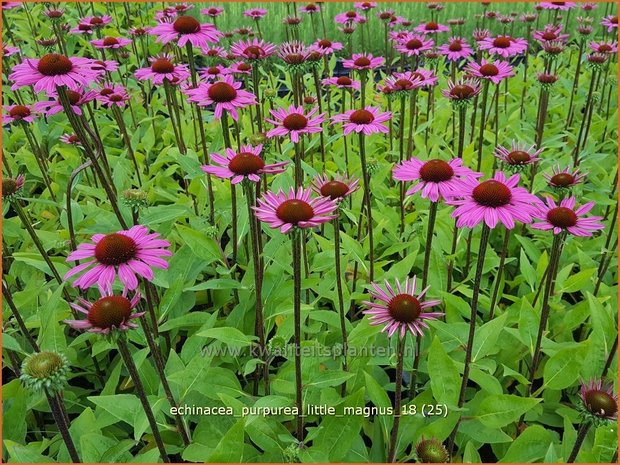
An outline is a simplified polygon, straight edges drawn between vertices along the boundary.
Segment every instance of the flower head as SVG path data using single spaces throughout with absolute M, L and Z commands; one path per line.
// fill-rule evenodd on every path
M 133 311 L 137 305 L 141 298 L 141 294 L 136 291 L 131 299 L 128 298 L 128 291 L 125 287 L 121 295 L 114 295 L 111 289 L 101 290 L 101 297 L 93 303 L 82 298 L 78 298 L 78 303 L 70 303 L 71 307 L 78 312 L 86 315 L 86 319 L 80 320 L 64 320 L 68 325 L 75 329 L 102 334 L 108 334 L 115 331 L 124 331 L 138 327 L 131 321 L 142 316 L 146 312 L 134 313 Z
M 149 233 L 148 227 L 137 225 L 127 230 L 123 230 L 109 234 L 96 234 L 92 236 L 93 243 L 83 243 L 67 257 L 67 262 L 86 259 L 87 261 L 76 266 L 67 272 L 64 277 L 66 279 L 88 269 L 89 270 L 74 281 L 73 286 L 86 289 L 97 283 L 99 288 L 102 292 L 111 288 L 117 273 L 120 280 L 129 290 L 137 289 L 138 283 L 137 274 L 148 280 L 152 280 L 154 275 L 151 266 L 163 269 L 168 268 L 168 264 L 162 257 L 171 256 L 172 252 L 166 249 L 171 245 L 168 241 L 160 239 L 158 233 Z
M 533 217 L 537 213 L 540 200 L 525 189 L 517 186 L 520 176 L 515 174 L 509 178 L 502 172 L 496 172 L 493 178 L 485 181 L 466 182 L 460 192 L 446 202 L 457 207 L 452 213 L 452 217 L 457 219 L 456 226 L 472 228 L 483 222 L 490 228 L 495 228 L 500 221 L 507 229 L 513 229 L 515 225 L 515 220 L 524 223 L 530 223 Z
M 123 48 L 130 44 L 132 40 L 120 37 L 116 37 L 106 36 L 105 38 L 92 40 L 90 42 L 95 48 L 100 49 L 118 49 Z
M 395 290 L 386 279 L 384 282 L 385 290 L 376 283 L 371 283 L 372 289 L 369 293 L 375 301 L 366 301 L 362 303 L 370 308 L 362 313 L 370 315 L 369 320 L 370 325 L 385 325 L 381 332 L 387 332 L 389 338 L 398 331 L 400 339 L 404 337 L 407 331 L 411 332 L 414 337 L 424 335 L 423 329 L 428 327 L 426 320 L 435 320 L 445 313 L 439 312 L 426 312 L 427 309 L 440 305 L 440 300 L 432 300 L 424 301 L 423 298 L 430 286 L 424 289 L 416 296 L 416 277 L 410 280 L 408 276 L 403 285 L 396 279 Z
M 418 73 L 408 71 L 403 73 L 395 73 L 391 76 L 386 77 L 384 81 L 387 90 L 390 94 L 394 93 L 407 92 L 417 89 L 423 86 L 423 76 Z
M 356 2 L 354 5 L 355 8 L 364 11 L 368 11 L 377 7 L 377 3 L 375 2 Z
M 334 21 L 339 24 L 347 25 L 353 23 L 363 23 L 367 20 L 364 16 L 353 10 L 351 10 L 346 12 L 335 15 Z
M 543 9 L 554 10 L 558 10 L 565 11 L 570 9 L 574 7 L 576 4 L 575 2 L 540 2 L 538 5 Z
M 290 70 L 301 70 L 303 69 L 309 53 L 308 49 L 305 45 L 298 41 L 292 41 L 290 42 L 286 42 L 280 45 L 277 53 L 279 57 Z
M 414 31 L 422 34 L 433 34 L 441 32 L 447 32 L 450 30 L 449 26 L 430 21 L 431 22 L 422 23 L 413 29 Z
M 618 27 L 618 17 L 613 15 L 608 15 L 610 16 L 604 17 L 601 21 L 601 25 L 607 28 L 607 32 L 612 32 L 613 29 L 617 29 Z
M 458 81 L 456 83 L 451 80 L 448 80 L 448 88 L 441 91 L 443 96 L 449 99 L 455 106 L 467 105 L 472 102 L 473 97 L 479 94 L 481 90 L 481 88 L 479 80 L 474 78 L 466 78 Z
M 50 351 L 43 351 L 28 355 L 22 363 L 20 379 L 26 388 L 36 391 L 41 391 L 46 390 L 55 393 L 63 391 L 67 384 L 67 375 L 70 371 L 68 359 L 63 354 Z
M 80 115 L 82 114 L 81 107 L 86 104 L 94 100 L 97 96 L 97 92 L 89 89 L 80 89 L 76 90 L 65 90 L 71 109 L 75 114 Z M 59 96 L 58 96 L 55 91 L 49 94 L 52 99 L 47 101 L 37 102 L 34 107 L 36 111 L 43 113 L 48 117 L 63 111 L 64 109 Z
M 198 20 L 191 16 L 179 16 L 173 20 L 165 20 L 149 30 L 149 34 L 157 36 L 156 41 L 158 43 L 166 44 L 170 42 L 176 42 L 180 48 L 188 43 L 196 47 L 201 47 L 211 43 L 217 43 L 223 35 L 213 24 L 207 23 L 201 24 Z
M 606 54 L 613 54 L 618 52 L 618 42 L 614 41 L 600 42 L 592 41 L 590 43 L 590 47 L 595 53 Z
M 220 119 L 224 111 L 228 111 L 234 120 L 238 120 L 238 110 L 257 103 L 256 98 L 252 92 L 241 89 L 242 83 L 235 81 L 232 75 L 227 75 L 217 82 L 208 82 L 201 84 L 196 89 L 189 89 L 184 92 L 189 96 L 188 100 L 202 106 L 215 105 L 214 115 L 216 119 Z
M 480 63 L 474 62 L 470 62 L 465 69 L 466 73 L 478 78 L 489 80 L 495 84 L 499 84 L 504 79 L 514 76 L 513 67 L 507 62 L 499 60 L 492 61 L 488 61 L 482 58 Z
M 77 145 L 75 146 L 81 145 L 79 138 L 74 134 L 64 134 L 58 139 L 62 142 L 69 145 Z
M 558 166 L 554 166 L 551 174 L 543 174 L 543 176 L 552 187 L 556 188 L 565 189 L 570 188 L 582 182 L 586 175 L 581 173 L 579 169 L 572 170 L 569 168 L 562 169 Z
M 348 69 L 365 70 L 370 70 L 382 66 L 386 60 L 382 57 L 375 57 L 371 54 L 363 54 L 353 54 L 351 59 L 347 59 L 343 61 L 343 67 Z
M 359 187 L 359 178 L 349 177 L 345 175 L 338 175 L 331 179 L 326 175 L 318 175 L 312 182 L 312 188 L 317 194 L 335 201 L 339 201 L 353 194 Z
M 24 185 L 25 181 L 25 177 L 22 173 L 15 178 L 13 178 L 6 176 L 2 176 L 2 199 L 6 201 L 10 201 L 18 198 L 20 192 Z
M 124 86 L 120 85 L 115 85 L 111 87 L 106 87 L 100 90 L 96 98 L 103 106 L 108 107 L 117 106 L 122 108 L 126 105 L 130 98 L 128 93 Z
M 495 157 L 502 161 L 509 167 L 516 168 L 521 168 L 536 163 L 541 160 L 538 156 L 543 150 L 542 148 L 536 150 L 536 146 L 533 145 L 528 147 L 527 145 L 519 143 L 513 140 L 512 144 L 510 149 L 500 146 L 496 147 L 495 152 Z
M 562 24 L 557 25 L 553 24 L 549 24 L 544 27 L 542 31 L 534 31 L 533 36 L 534 39 L 542 43 L 552 41 L 566 41 L 570 35 L 566 34 L 562 34 L 561 32 L 563 28 Z
M 230 49 L 231 53 L 237 57 L 237 58 L 249 60 L 262 60 L 272 55 L 276 52 L 276 48 L 274 44 L 257 39 L 251 39 L 253 40 L 240 41 L 233 44 Z
M 502 56 L 506 58 L 520 54 L 526 51 L 528 46 L 527 40 L 520 38 L 514 38 L 510 36 L 503 36 L 501 35 L 493 38 L 491 37 L 479 41 L 479 49 L 483 50 L 487 50 L 489 54 L 493 55 L 493 54 Z
M 387 133 L 389 130 L 384 123 L 390 120 L 391 116 L 391 112 L 382 112 L 379 108 L 368 106 L 363 109 L 357 110 L 350 110 L 332 117 L 332 124 L 343 123 L 344 135 L 354 132 L 369 135 L 375 133 Z
M 419 463 L 448 463 L 450 458 L 447 450 L 441 442 L 437 438 L 426 439 L 422 438 L 415 447 L 416 453 Z
M 201 10 L 202 14 L 210 17 L 215 18 L 219 16 L 224 12 L 224 8 L 220 7 L 213 6 L 206 8 L 205 8 Z
M 409 57 L 419 55 L 425 51 L 432 49 L 434 42 L 433 40 L 422 35 L 408 33 L 396 41 L 395 50 Z
M 453 37 L 449 39 L 449 43 L 442 45 L 438 48 L 439 52 L 446 56 L 449 61 L 455 61 L 466 58 L 473 54 L 473 50 L 463 38 L 459 37 Z
M 337 77 L 326 78 L 321 81 L 323 85 L 328 86 L 335 86 L 341 89 L 349 89 L 360 90 L 361 86 L 361 82 L 354 80 L 347 76 L 341 76 Z
M 135 71 L 136 78 L 140 80 L 149 80 L 156 85 L 162 85 L 166 80 L 169 82 L 177 82 L 189 79 L 190 73 L 186 65 L 175 64 L 171 55 L 163 54 L 156 57 L 150 58 L 150 67 L 142 68 Z
M 257 8 L 254 8 L 244 11 L 244 16 L 246 16 L 256 20 L 260 19 L 266 16 L 268 12 L 266 9 Z
M 227 74 L 227 69 L 222 65 L 215 65 L 199 70 L 199 76 L 207 81 L 211 81 L 218 80 L 223 76 Z
M 332 214 L 338 207 L 336 202 L 326 197 L 312 197 L 312 190 L 299 188 L 296 192 L 292 187 L 287 194 L 280 189 L 277 193 L 268 192 L 258 199 L 257 206 L 253 207 L 259 220 L 264 222 L 273 228 L 279 228 L 282 233 L 288 233 L 293 227 L 304 228 L 313 228 L 336 217 Z
M 34 92 L 45 92 L 49 94 L 54 92 L 57 86 L 65 86 L 71 90 L 77 90 L 89 86 L 98 79 L 98 73 L 93 69 L 95 60 L 79 57 L 69 57 L 55 53 L 50 53 L 39 59 L 26 59 L 21 63 L 14 66 L 8 78 L 15 83 L 10 89 L 15 90 L 25 86 L 34 85 Z
M 8 124 L 14 122 L 19 122 L 32 123 L 34 120 L 37 113 L 32 105 L 23 105 L 17 104 L 19 105 L 8 105 L 3 107 L 3 115 L 2 119 L 4 124 Z
M 248 145 L 241 147 L 239 152 L 227 147 L 225 151 L 225 156 L 215 153 L 210 154 L 210 158 L 217 165 L 205 165 L 201 167 L 203 171 L 223 179 L 231 179 L 231 184 L 236 184 L 246 179 L 255 182 L 260 180 L 259 174 L 275 174 L 283 172 L 288 162 L 281 162 L 267 165 L 261 155 L 262 145 L 255 146 Z
M 231 64 L 225 71 L 226 74 L 233 74 L 250 75 L 252 71 L 252 65 L 249 64 L 242 61 L 240 61 Z
M 343 44 L 339 42 L 333 42 L 327 39 L 318 39 L 311 45 L 311 50 L 317 51 L 322 55 L 330 55 L 335 52 L 343 49 Z
M 591 380 L 587 383 L 583 382 L 580 391 L 580 395 L 583 405 L 582 414 L 597 425 L 609 421 L 617 421 L 618 406 L 617 403 L 618 399 L 613 393 L 613 386 L 605 384 L 602 380 Z
M 304 134 L 318 133 L 322 131 L 322 124 L 324 121 L 324 113 L 317 114 L 319 110 L 317 106 L 306 114 L 302 106 L 296 107 L 292 104 L 288 109 L 282 108 L 270 111 L 274 119 L 265 118 L 266 121 L 276 126 L 266 133 L 267 137 L 283 136 L 290 135 L 292 142 L 297 143 L 300 141 L 300 137 Z
M 299 10 L 300 12 L 310 14 L 314 14 L 320 12 L 320 7 L 318 4 L 314 3 L 310 3 L 308 4 L 300 7 Z
M 585 218 L 582 217 L 594 207 L 594 202 L 589 202 L 576 209 L 576 199 L 573 197 L 568 197 L 562 200 L 558 206 L 550 196 L 546 196 L 546 204 L 541 204 L 539 212 L 534 216 L 544 221 L 531 224 L 532 228 L 543 230 L 552 230 L 555 235 L 565 231 L 576 236 L 591 236 L 592 232 L 605 228 L 599 221 L 603 218 L 596 216 Z
M 475 179 L 483 175 L 473 171 L 468 168 L 463 166 L 461 158 L 456 158 L 447 162 L 439 159 L 435 159 L 423 161 L 415 157 L 397 164 L 393 169 L 393 177 L 395 180 L 408 182 L 412 181 L 417 183 L 407 191 L 405 195 L 412 195 L 420 190 L 422 198 L 427 198 L 433 202 L 437 202 L 442 198 L 444 199 L 449 198 L 456 192 L 463 187 L 463 181 L 469 179 Z

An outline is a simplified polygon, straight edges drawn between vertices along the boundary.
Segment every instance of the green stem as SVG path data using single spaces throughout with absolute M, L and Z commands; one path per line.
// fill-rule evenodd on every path
M 396 334 L 398 338 L 397 349 L 397 360 L 395 385 L 394 418 L 390 437 L 390 441 L 388 451 L 387 462 L 391 463 L 395 462 L 397 449 L 397 443 L 401 412 L 402 388 L 403 367 L 404 351 L 406 337 L 406 332 L 404 337 L 400 337 L 400 333 L 398 330 Z

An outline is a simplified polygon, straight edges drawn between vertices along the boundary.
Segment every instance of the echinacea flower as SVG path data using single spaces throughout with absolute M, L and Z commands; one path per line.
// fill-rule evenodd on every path
M 414 28 L 414 31 L 423 34 L 431 34 L 450 31 L 450 29 L 448 26 L 434 22 L 430 21 L 429 22 L 423 23 Z
M 70 303 L 71 308 L 80 313 L 86 315 L 86 319 L 76 320 L 64 320 L 64 322 L 73 328 L 79 330 L 107 335 L 108 334 L 115 331 L 125 331 L 139 327 L 131 321 L 140 318 L 146 312 L 133 312 L 141 298 L 140 292 L 136 291 L 131 299 L 128 298 L 128 289 L 124 288 L 121 295 L 115 295 L 110 288 L 101 290 L 101 296 L 96 302 L 91 302 L 78 296 L 77 303 Z
M 549 185 L 555 188 L 568 189 L 582 182 L 586 175 L 585 173 L 582 174 L 579 169 L 572 170 L 569 168 L 562 169 L 558 166 L 554 166 L 551 174 L 543 174 L 543 176 L 547 181 Z
M 13 178 L 6 176 L 2 176 L 2 196 L 3 200 L 11 200 L 17 197 L 19 191 L 23 188 L 25 181 L 25 177 L 22 173 L 15 178 Z
M 77 145 L 75 146 L 81 145 L 80 139 L 79 139 L 77 135 L 73 134 L 64 134 L 58 139 L 62 142 L 68 145 Z
M 332 117 L 332 124 L 343 123 L 344 135 L 347 135 L 353 132 L 369 135 L 375 133 L 387 133 L 390 131 L 384 123 L 390 120 L 392 115 L 391 112 L 382 112 L 379 108 L 368 106 L 363 109 L 357 110 L 350 110 Z
M 398 52 L 408 57 L 417 56 L 423 52 L 432 49 L 434 42 L 433 40 L 422 35 L 415 35 L 409 33 L 397 41 L 394 47 Z
M 97 92 L 89 89 L 81 89 L 77 90 L 65 90 L 66 94 L 69 101 L 71 110 L 77 115 L 81 115 L 82 113 L 81 107 L 86 104 L 94 100 L 97 96 Z M 52 99 L 47 101 L 37 102 L 34 107 L 36 111 L 43 113 L 48 117 L 64 111 L 64 108 L 59 97 L 55 91 L 49 94 Z
M 207 23 L 202 24 L 197 20 L 191 16 L 179 16 L 173 21 L 164 21 L 149 30 L 149 34 L 157 36 L 156 41 L 158 43 L 166 44 L 172 42 L 176 42 L 179 47 L 183 47 L 188 43 L 196 47 L 200 47 L 205 46 L 209 43 L 217 43 L 223 35 L 213 24 Z
M 235 81 L 232 75 L 226 75 L 219 81 L 211 83 L 202 83 L 197 88 L 186 90 L 186 94 L 189 96 L 188 100 L 202 106 L 215 105 L 214 114 L 215 118 L 220 119 L 224 111 L 228 111 L 234 120 L 238 121 L 238 110 L 257 103 L 255 95 L 248 91 L 241 89 L 242 83 Z
M 613 15 L 608 15 L 610 16 L 604 17 L 601 21 L 601 25 L 607 28 L 607 32 L 612 32 L 613 29 L 617 29 L 618 27 L 618 17 Z
M 465 182 L 463 187 L 453 198 L 446 200 L 447 204 L 458 206 L 452 213 L 452 217 L 457 219 L 456 226 L 472 228 L 483 222 L 491 229 L 495 228 L 500 221 L 508 229 L 514 229 L 516 220 L 526 224 L 531 222 L 533 217 L 538 211 L 539 199 L 524 188 L 517 186 L 520 178 L 519 174 L 515 174 L 509 178 L 502 172 L 496 172 L 493 178 L 483 181 Z
M 282 44 L 278 47 L 278 51 L 277 53 L 280 59 L 291 69 L 298 69 L 303 66 L 307 58 L 309 52 L 307 47 L 299 41 L 290 41 Z
M 561 32 L 563 28 L 562 24 L 557 25 L 553 24 L 549 24 L 544 27 L 542 31 L 534 31 L 532 35 L 534 39 L 542 43 L 552 41 L 566 41 L 570 35 L 566 34 L 562 34 Z
M 22 6 L 22 3 L 20 2 L 14 2 L 4 1 L 6 2 L 2 2 L 2 10 L 8 10 L 18 8 Z
M 613 393 L 613 385 L 604 383 L 601 379 L 595 380 L 594 379 L 587 382 L 583 382 L 580 391 L 580 396 L 583 403 L 583 408 L 582 412 L 587 419 L 593 420 L 598 424 L 608 421 L 617 421 L 618 415 L 618 399 Z
M 335 86 L 342 89 L 349 89 L 360 90 L 361 86 L 361 83 L 346 76 L 341 76 L 339 77 L 333 77 L 324 79 L 321 81 L 323 85 L 328 86 Z
M 212 81 L 219 80 L 223 76 L 227 74 L 227 70 L 224 66 L 220 65 L 215 65 L 199 70 L 199 76 L 207 81 Z
M 317 39 L 311 47 L 312 50 L 316 50 L 322 55 L 329 55 L 335 52 L 343 49 L 343 44 L 339 42 L 333 42 L 327 39 Z
M 3 124 L 9 124 L 15 122 L 20 122 L 31 123 L 35 120 L 36 112 L 33 106 L 21 105 L 8 105 L 3 107 L 3 115 L 2 120 Z
M 22 363 L 20 379 L 26 388 L 30 389 L 36 392 L 43 392 L 58 393 L 63 391 L 67 385 L 67 375 L 70 371 L 69 362 L 67 358 L 61 353 L 48 351 L 41 351 L 28 355 Z
M 150 28 L 146 27 L 136 27 L 134 28 L 130 28 L 129 31 L 130 35 L 139 37 L 147 35 Z
M 538 155 L 544 150 L 541 148 L 537 150 L 535 145 L 528 146 L 517 142 L 513 140 L 510 149 L 502 146 L 497 146 L 495 150 L 495 157 L 503 162 L 510 167 L 517 168 L 527 166 L 540 161 L 541 159 Z
M 614 41 L 600 42 L 592 41 L 590 43 L 590 47 L 595 53 L 608 54 L 618 53 L 618 42 Z
M 240 61 L 231 64 L 225 71 L 226 74 L 237 74 L 250 75 L 252 71 L 252 67 L 250 64 Z
M 363 11 L 368 11 L 377 7 L 377 3 L 375 2 L 355 2 L 354 7 Z
M 201 10 L 202 14 L 210 17 L 215 18 L 219 16 L 224 12 L 224 8 L 220 7 L 213 6 L 206 8 L 205 8 Z
M 223 179 L 230 179 L 232 184 L 236 184 L 246 179 L 256 183 L 260 181 L 260 174 L 275 174 L 283 172 L 288 162 L 281 162 L 273 164 L 266 164 L 263 158 L 261 158 L 262 144 L 255 147 L 248 145 L 241 147 L 239 151 L 234 150 L 230 148 L 225 148 L 225 156 L 215 153 L 210 154 L 211 160 L 219 166 L 213 165 L 203 165 L 202 170 L 206 173 L 211 174 Z
M 446 56 L 449 61 L 455 61 L 466 58 L 473 54 L 473 50 L 469 45 L 463 38 L 459 37 L 453 37 L 449 39 L 449 43 L 442 45 L 438 48 L 439 52 Z
M 351 10 L 346 12 L 335 15 L 334 21 L 338 24 L 345 24 L 343 25 L 354 23 L 363 23 L 366 19 L 361 15 L 353 10 Z
M 575 2 L 541 2 L 537 5 L 544 9 L 565 11 L 570 9 L 574 7 L 576 4 Z
M 406 195 L 412 195 L 421 190 L 421 198 L 427 198 L 433 202 L 448 198 L 461 188 L 464 180 L 471 179 L 475 179 L 483 175 L 473 171 L 468 168 L 463 166 L 461 158 L 456 158 L 446 161 L 438 159 L 434 159 L 426 161 L 413 157 L 398 164 L 393 168 L 393 179 L 406 182 L 413 181 L 417 183 L 407 191 Z
M 441 312 L 428 312 L 427 309 L 440 305 L 442 301 L 436 300 L 422 300 L 430 286 L 428 286 L 416 295 L 416 276 L 411 279 L 407 277 L 403 286 L 398 280 L 395 281 L 395 290 L 386 279 L 384 282 L 385 290 L 372 281 L 370 294 L 375 301 L 366 301 L 362 303 L 370 308 L 362 312 L 369 316 L 369 324 L 374 325 L 385 325 L 381 331 L 386 332 L 389 338 L 398 332 L 399 338 L 403 338 L 408 330 L 415 337 L 424 335 L 424 328 L 428 329 L 427 320 L 434 320 L 445 314 Z
M 2 55 L 3 59 L 5 57 L 9 57 L 20 53 L 20 49 L 18 47 L 6 46 L 3 44 L 1 47 Z
M 448 81 L 448 88 L 441 91 L 442 95 L 450 100 L 452 104 L 457 106 L 470 104 L 474 96 L 479 94 L 481 90 L 481 87 L 478 79 L 472 78 L 464 78 L 454 83 L 450 78 Z
M 492 61 L 488 61 L 482 58 L 480 63 L 474 62 L 469 62 L 465 69 L 465 72 L 472 76 L 482 79 L 489 80 L 495 84 L 499 84 L 503 80 L 514 75 L 513 67 L 507 62 L 499 60 Z
M 201 47 L 201 52 L 205 57 L 212 58 L 226 58 L 227 56 L 226 50 L 222 47 L 218 46 L 205 46 Z
M 318 194 L 335 201 L 339 201 L 353 194 L 359 187 L 359 178 L 351 177 L 344 175 L 337 175 L 331 180 L 327 175 L 323 174 L 313 179 L 311 188 Z
M 171 55 L 164 54 L 149 59 L 150 67 L 142 68 L 135 71 L 136 78 L 140 80 L 149 80 L 156 85 L 162 85 L 166 80 L 169 82 L 177 82 L 185 80 L 190 76 L 190 72 L 185 64 L 175 64 Z
M 65 274 L 64 279 L 69 278 L 88 269 L 84 274 L 74 281 L 73 286 L 83 289 L 87 289 L 96 283 L 101 291 L 111 288 L 117 273 L 121 283 L 131 290 L 136 289 L 138 285 L 137 274 L 148 280 L 152 280 L 154 275 L 151 266 L 167 270 L 168 264 L 162 257 L 171 256 L 172 252 L 166 249 L 171 245 L 168 241 L 159 238 L 159 233 L 149 233 L 148 227 L 137 225 L 129 229 L 107 234 L 96 234 L 91 237 L 93 243 L 85 243 L 79 244 L 77 250 L 71 253 L 67 258 L 67 262 L 86 259 L 87 261 L 74 267 Z
M 244 11 L 243 15 L 253 19 L 256 20 L 260 19 L 266 16 L 268 12 L 266 9 L 257 8 L 254 8 Z
M 285 234 L 295 227 L 300 228 L 313 228 L 334 219 L 336 215 L 331 214 L 339 207 L 336 202 L 326 197 L 312 197 L 312 190 L 300 188 L 296 191 L 292 188 L 286 193 L 280 189 L 277 193 L 267 192 L 257 200 L 257 206 L 253 207 L 259 220 L 266 223 L 273 228 L 279 228 L 281 232 Z
M 87 25 L 93 29 L 101 28 L 106 25 L 110 24 L 112 21 L 112 17 L 108 15 L 101 16 L 87 16 L 79 20 L 79 25 Z
M 492 55 L 499 55 L 508 58 L 522 53 L 526 51 L 528 47 L 527 40 L 520 38 L 514 38 L 510 36 L 501 36 L 501 35 L 494 38 L 491 37 L 481 40 L 478 44 L 480 50 L 487 50 L 488 53 Z
M 300 136 L 304 134 L 318 133 L 322 131 L 322 124 L 324 121 L 324 113 L 318 114 L 318 107 L 314 108 L 306 114 L 302 106 L 298 107 L 291 105 L 288 109 L 284 108 L 280 108 L 276 110 L 270 110 L 274 119 L 265 118 L 266 121 L 276 126 L 265 134 L 269 138 L 277 136 L 283 136 L 290 135 L 291 141 L 297 144 L 300 140 Z
M 102 89 L 96 97 L 99 102 L 104 106 L 109 108 L 110 107 L 117 106 L 121 108 L 124 108 L 130 99 L 130 97 L 127 91 L 124 86 L 120 85 L 116 85 L 111 88 Z
M 300 7 L 299 10 L 301 13 L 314 14 L 320 12 L 320 7 L 318 4 L 314 3 L 310 3 L 308 4 Z
M 472 32 L 472 36 L 476 42 L 480 42 L 490 37 L 491 33 L 488 29 L 483 29 L 477 28 Z
M 542 222 L 534 222 L 530 227 L 541 230 L 552 230 L 556 235 L 566 231 L 572 235 L 586 237 L 592 236 L 592 232 L 603 229 L 605 226 L 599 222 L 603 218 L 599 216 L 595 216 L 584 218 L 583 216 L 591 210 L 595 204 L 594 202 L 589 202 L 576 209 L 576 201 L 575 197 L 567 197 L 560 201 L 559 206 L 550 196 L 546 196 L 546 204 L 541 204 L 539 211 L 534 217 L 543 220 Z
M 238 58 L 250 60 L 262 60 L 272 55 L 276 52 L 276 48 L 274 44 L 257 39 L 251 39 L 253 40 L 240 41 L 233 44 L 230 48 L 231 53 Z
M 92 40 L 90 42 L 95 48 L 102 49 L 118 49 L 123 48 L 130 44 L 131 44 L 132 40 L 120 37 L 116 37 L 106 36 L 105 38 Z
M 348 69 L 363 70 L 370 70 L 382 66 L 386 60 L 382 57 L 375 57 L 371 54 L 353 54 L 351 59 L 343 60 L 343 67 Z
M 119 65 L 118 62 L 111 60 L 95 60 L 93 64 L 93 69 L 97 74 L 98 76 L 102 76 L 106 73 L 110 73 L 118 70 Z
M 24 59 L 22 63 L 15 65 L 9 77 L 14 83 L 10 90 L 16 90 L 23 87 L 33 85 L 35 92 L 45 92 L 49 94 L 55 92 L 57 86 L 65 86 L 71 90 L 78 90 L 89 86 L 98 79 L 98 74 L 93 68 L 94 60 L 80 57 L 69 57 L 55 53 L 50 53 L 39 59 Z

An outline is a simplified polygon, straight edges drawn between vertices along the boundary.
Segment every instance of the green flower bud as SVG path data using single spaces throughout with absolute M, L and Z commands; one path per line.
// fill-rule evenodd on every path
M 52 392 L 59 392 L 63 390 L 67 383 L 66 376 L 69 371 L 69 362 L 65 356 L 56 352 L 44 351 L 45 352 L 35 353 L 30 355 L 22 362 L 22 373 L 20 378 L 24 386 L 35 391 L 46 389 Z

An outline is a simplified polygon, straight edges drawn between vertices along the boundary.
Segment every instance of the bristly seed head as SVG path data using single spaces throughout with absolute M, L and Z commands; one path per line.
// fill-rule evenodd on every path
M 217 82 L 210 86 L 207 93 L 210 99 L 217 103 L 225 103 L 233 101 L 237 96 L 237 92 L 235 88 L 231 85 L 225 82 Z
M 357 110 L 352 113 L 349 118 L 352 123 L 361 125 L 365 124 L 369 124 L 373 122 L 375 118 L 371 112 L 367 110 L 361 109 L 362 110 Z
M 173 26 L 174 30 L 180 34 L 188 34 L 197 33 L 200 29 L 200 23 L 194 18 L 190 16 L 180 16 L 174 21 Z
M 27 106 L 21 105 L 16 105 L 9 111 L 9 115 L 16 120 L 20 120 L 27 117 L 31 115 L 31 111 Z
M 172 62 L 166 58 L 161 57 L 155 60 L 151 65 L 151 70 L 156 73 L 162 74 L 166 74 L 173 73 L 175 68 Z
M 342 182 L 333 180 L 326 183 L 320 188 L 321 195 L 325 197 L 329 197 L 333 200 L 339 199 L 345 196 L 349 190 L 348 185 Z
M 497 48 L 507 48 L 511 46 L 511 39 L 508 37 L 496 37 L 493 42 L 493 46 Z
M 594 415 L 606 418 L 614 417 L 618 410 L 617 402 L 611 395 L 604 391 L 592 389 L 585 394 L 585 404 L 588 411 Z
M 109 296 L 101 298 L 95 302 L 89 310 L 87 318 L 90 323 L 96 328 L 105 329 L 119 328 L 124 322 L 128 320 L 132 312 L 131 303 L 126 297 L 120 296 Z
M 228 167 L 233 173 L 241 175 L 255 174 L 265 166 L 263 159 L 250 152 L 241 152 L 234 156 L 230 161 Z
M 46 76 L 55 76 L 67 74 L 73 69 L 73 64 L 69 58 L 60 54 L 52 53 L 44 56 L 38 62 L 37 68 L 40 73 Z
M 518 165 L 527 164 L 531 159 L 530 155 L 526 152 L 517 150 L 509 153 L 506 158 L 509 163 L 513 165 Z
M 307 127 L 308 119 L 304 115 L 297 113 L 291 113 L 283 119 L 282 123 L 285 128 L 291 131 L 296 130 L 301 130 Z
M 137 245 L 133 239 L 125 235 L 117 233 L 113 233 L 105 236 L 99 240 L 95 247 L 95 257 L 97 261 L 105 265 L 110 265 L 114 266 L 126 263 L 135 257 L 137 250 Z
M 295 225 L 303 221 L 309 221 L 314 215 L 314 210 L 307 202 L 297 199 L 291 199 L 283 202 L 276 210 L 276 216 L 283 222 Z
M 387 306 L 390 316 L 395 320 L 402 323 L 413 323 L 418 318 L 422 311 L 421 305 L 418 299 L 409 294 L 399 294 L 391 298 Z
M 370 59 L 364 56 L 360 57 L 359 57 L 354 61 L 354 65 L 360 67 L 366 67 L 370 65 L 371 63 Z
M 547 213 L 547 220 L 555 227 L 564 228 L 572 227 L 576 225 L 578 220 L 577 216 L 574 211 L 568 208 L 564 207 L 555 207 L 557 208 L 550 209 Z
M 352 80 L 349 77 L 343 76 L 337 78 L 337 84 L 343 86 L 349 86 L 352 84 Z
M 454 169 L 446 162 L 439 159 L 434 159 L 426 162 L 420 169 L 420 176 L 423 181 L 437 183 L 450 180 L 454 175 Z
M 110 46 L 117 45 L 119 42 L 116 38 L 112 37 L 105 37 L 103 41 L 103 45 L 106 46 Z
M 488 180 L 481 183 L 473 189 L 472 195 L 474 200 L 479 204 L 488 207 L 496 208 L 509 204 L 512 197 L 510 190 L 506 185 L 498 181 L 492 180 Z
M 483 76 L 488 77 L 497 76 L 499 73 L 499 69 L 494 64 L 488 63 L 483 65 L 482 65 L 479 70 L 480 74 Z

